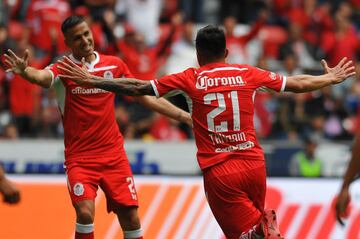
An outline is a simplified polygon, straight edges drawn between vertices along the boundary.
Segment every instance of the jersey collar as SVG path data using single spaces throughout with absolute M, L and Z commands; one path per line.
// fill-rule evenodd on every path
M 227 66 L 229 64 L 222 62 L 212 62 L 214 63 L 209 63 L 200 67 L 202 70 L 205 69 L 209 69 L 223 66 Z
M 89 70 L 90 70 L 94 69 L 95 65 L 100 62 L 100 56 L 97 51 L 94 51 L 95 56 L 95 60 L 93 60 L 93 61 L 89 63 L 87 61 L 85 64 Z M 71 55 L 70 53 L 69 57 L 74 63 L 82 65 L 81 64 L 81 62 L 76 59 L 75 58 L 72 53 Z

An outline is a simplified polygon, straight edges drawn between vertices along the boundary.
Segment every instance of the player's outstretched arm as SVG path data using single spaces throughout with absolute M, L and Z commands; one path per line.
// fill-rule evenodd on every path
M 59 61 L 59 64 L 58 68 L 63 72 L 58 76 L 61 78 L 68 79 L 73 81 L 80 85 L 85 86 L 91 86 L 99 88 L 119 94 L 135 96 L 148 95 L 156 95 L 151 85 L 150 81 L 146 81 L 132 78 L 124 78 L 108 79 L 101 77 L 94 76 L 89 73 L 85 67 L 80 67 L 71 61 L 68 57 L 64 57 L 62 61 Z
M 28 50 L 25 51 L 24 56 L 22 58 L 16 55 L 12 50 L 8 49 L 7 54 L 4 54 L 5 60 L 5 62 L 9 68 L 5 71 L 21 75 L 22 77 L 30 82 L 46 88 L 50 88 L 52 81 L 52 77 L 51 73 L 47 70 L 41 70 L 28 66 L 28 62 L 29 54 Z
M 14 204 L 19 202 L 20 200 L 20 193 L 17 187 L 10 181 L 5 177 L 5 173 L 4 170 L 0 164 L 0 192 L 3 196 L 3 201 L 10 204 Z
M 177 107 L 167 100 L 162 98 L 158 98 L 151 96 L 138 96 L 140 97 L 136 97 L 137 101 L 141 103 L 143 105 L 152 110 L 164 115 L 168 117 L 187 124 L 188 126 L 192 127 L 192 120 L 191 115 L 187 112 Z
M 143 105 L 168 117 L 185 123 L 191 126 L 192 124 L 192 120 L 190 114 L 177 107 L 164 99 L 157 99 L 154 97 L 149 97 L 155 95 L 155 93 L 150 82 L 131 78 L 110 79 L 106 79 L 102 77 L 97 77 L 90 74 L 84 66 L 80 67 L 72 62 L 69 58 L 65 57 L 62 61 L 59 61 L 60 66 L 57 67 L 64 73 L 58 77 L 69 79 L 80 85 L 97 87 L 102 89 L 120 94 L 138 96 L 140 96 L 135 98 Z M 145 95 L 151 95 L 149 96 L 143 96 Z
M 327 63 L 324 59 L 321 62 L 325 72 L 325 74 L 317 76 L 309 75 L 300 75 L 292 76 L 288 77 L 286 82 L 285 91 L 289 91 L 297 93 L 307 92 L 316 90 L 333 84 L 337 84 L 343 82 L 347 78 L 351 76 L 355 75 L 355 67 L 353 66 L 352 61 L 348 61 L 345 56 L 336 66 L 332 68 L 328 67 Z
M 350 185 L 355 178 L 358 173 L 360 173 L 360 131 L 359 131 L 355 139 L 354 146 L 353 144 L 352 150 L 352 154 L 351 159 L 348 166 L 343 178 L 343 183 L 337 198 L 336 201 L 335 207 L 336 213 L 336 217 L 338 221 L 341 225 L 344 225 L 342 218 L 347 215 L 346 214 L 346 209 L 350 201 L 349 189 Z

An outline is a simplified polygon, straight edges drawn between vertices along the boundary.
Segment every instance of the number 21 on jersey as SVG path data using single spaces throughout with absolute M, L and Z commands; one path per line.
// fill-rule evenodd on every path
M 212 103 L 210 102 L 217 100 L 218 104 L 218 107 L 214 109 L 207 114 L 207 120 L 208 130 L 212 132 L 228 132 L 229 125 L 228 121 L 221 121 L 219 125 L 215 125 L 214 119 L 222 113 L 226 111 L 228 108 L 226 104 L 226 97 L 230 98 L 233 115 L 232 119 L 233 121 L 233 131 L 240 131 L 240 113 L 238 97 L 238 91 L 232 91 L 224 95 L 223 93 L 209 93 L 204 96 L 204 104 L 209 105 Z

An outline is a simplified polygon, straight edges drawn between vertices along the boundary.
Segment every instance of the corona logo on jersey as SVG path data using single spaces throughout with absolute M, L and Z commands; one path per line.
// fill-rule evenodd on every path
M 77 87 L 71 90 L 72 95 L 73 94 L 77 94 L 75 95 L 79 94 L 83 95 L 94 94 L 109 93 L 111 93 L 107 91 L 102 89 L 96 88 L 89 88 Z
M 241 76 L 237 76 L 221 77 L 210 78 L 207 76 L 198 76 L 196 82 L 196 88 L 202 90 L 206 90 L 210 87 L 227 86 L 233 87 L 238 86 L 244 86 L 245 84 Z

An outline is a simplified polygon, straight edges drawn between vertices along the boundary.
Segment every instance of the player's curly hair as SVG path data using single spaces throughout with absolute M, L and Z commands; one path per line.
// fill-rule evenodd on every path
M 85 19 L 81 16 L 75 15 L 71 15 L 73 16 L 70 16 L 63 21 L 61 28 L 63 34 L 65 35 L 69 29 L 85 21 Z
M 220 28 L 212 25 L 209 25 L 199 30 L 196 37 L 196 48 L 198 53 L 204 57 L 210 59 L 215 59 L 224 56 L 224 55 L 226 48 L 226 40 L 224 31 Z

